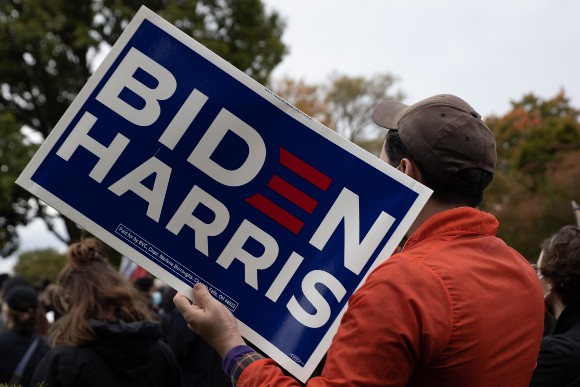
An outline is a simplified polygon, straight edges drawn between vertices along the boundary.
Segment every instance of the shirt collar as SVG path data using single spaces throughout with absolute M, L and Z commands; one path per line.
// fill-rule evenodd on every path
M 499 223 L 493 215 L 476 209 L 471 207 L 461 207 L 440 212 L 432 216 L 423 223 L 409 238 L 405 245 L 406 249 L 423 240 L 433 236 L 449 233 L 471 233 L 495 236 L 499 227 Z

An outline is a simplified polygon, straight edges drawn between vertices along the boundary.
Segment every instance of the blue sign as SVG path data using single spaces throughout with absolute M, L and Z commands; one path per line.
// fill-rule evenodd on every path
M 242 335 L 302 381 L 306 380 L 327 350 L 351 294 L 361 285 L 370 271 L 391 254 L 430 195 L 430 191 L 302 113 L 146 8 L 141 9 L 16 182 L 171 286 L 189 296 L 193 284 L 200 282 L 237 317 Z

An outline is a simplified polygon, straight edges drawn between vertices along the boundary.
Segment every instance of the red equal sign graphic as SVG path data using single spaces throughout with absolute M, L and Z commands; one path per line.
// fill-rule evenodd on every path
M 326 191 L 332 182 L 332 179 L 285 149 L 280 146 L 280 156 L 279 163 L 322 191 Z M 302 229 L 304 222 L 292 214 L 261 194 L 257 193 L 246 199 L 248 203 L 293 233 L 298 234 Z M 275 192 L 307 213 L 311 215 L 319 202 L 277 175 L 273 175 L 267 185 L 269 189 Z

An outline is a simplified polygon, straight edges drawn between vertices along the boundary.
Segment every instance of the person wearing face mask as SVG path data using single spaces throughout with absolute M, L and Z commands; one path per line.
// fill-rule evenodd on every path
M 537 263 L 537 271 L 544 293 L 545 304 L 549 312 L 553 314 L 557 321 L 553 333 L 544 337 L 542 341 L 536 368 L 532 377 L 530 386 L 556 386 L 560 387 L 573 386 L 580 386 L 580 320 L 580 229 L 573 226 L 565 226 L 554 235 L 543 243 L 541 253 Z

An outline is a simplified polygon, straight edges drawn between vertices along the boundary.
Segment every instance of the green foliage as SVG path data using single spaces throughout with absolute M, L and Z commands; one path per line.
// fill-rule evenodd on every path
M 261 82 L 265 82 L 273 68 L 280 62 L 286 51 L 286 46 L 280 41 L 284 26 L 276 13 L 266 14 L 261 0 L 146 1 L 110 0 L 73 2 L 66 0 L 43 1 L 37 0 L 9 0 L 0 2 L 0 83 L 4 87 L 0 99 L 0 111 L 6 110 L 14 113 L 19 124 L 28 126 L 46 137 L 91 74 L 92 60 L 101 47 L 113 44 L 141 5 L 149 7 L 240 69 Z
M 400 92 L 394 93 L 390 90 L 396 81 L 395 77 L 389 74 L 382 74 L 372 77 L 353 77 L 334 73 L 330 76 L 329 84 L 324 86 L 325 100 L 329 107 L 332 120 L 332 128 L 344 137 L 355 143 L 362 144 L 370 140 L 375 140 L 378 134 L 378 127 L 372 123 L 372 111 L 383 99 L 394 99 L 401 100 L 404 95 Z
M 19 245 L 15 227 L 28 221 L 33 217 L 41 217 L 52 231 L 53 222 L 47 207 L 43 202 L 36 202 L 34 211 L 30 211 L 26 196 L 15 187 L 10 187 L 21 165 L 11 166 L 12 162 L 27 163 L 31 153 L 22 147 L 23 140 L 19 135 L 22 128 L 27 128 L 42 138 L 47 136 L 86 82 L 94 69 L 94 60 L 98 53 L 112 45 L 117 39 L 141 5 L 145 5 L 258 81 L 265 83 L 270 73 L 286 53 L 286 48 L 281 40 L 284 24 L 276 12 L 267 13 L 261 0 L 92 0 L 81 1 L 59 0 L 2 0 L 0 4 L 0 114 L 2 138 L 0 158 L 2 198 L 0 210 L 0 254 L 5 257 Z M 68 236 L 55 235 L 66 243 L 79 240 L 82 233 L 74 223 L 65 219 Z M 10 168 L 10 174 L 4 174 L 6 168 Z M 4 120 L 13 120 L 5 125 Z
M 26 142 L 24 137 L 17 128 L 17 121 L 11 113 L 0 113 L 0 257 L 8 256 L 18 248 L 18 236 L 16 230 L 16 225 L 25 225 L 27 221 L 28 201 L 30 194 L 13 183 L 22 171 L 38 146 Z
M 31 284 L 35 284 L 40 281 L 47 280 L 51 283 L 56 283 L 57 278 L 59 273 L 66 263 L 66 260 L 63 254 L 53 249 L 40 249 L 22 253 L 19 257 L 18 262 L 14 268 L 14 272 L 27 278 Z
M 495 135 L 498 145 L 498 170 L 493 182 L 487 190 L 483 208 L 495 214 L 500 221 L 499 235 L 510 245 L 520 252 L 530 261 L 535 261 L 539 255 L 541 242 L 566 224 L 575 224 L 574 215 L 571 209 L 571 201 L 580 199 L 580 124 L 579 120 L 580 111 L 572 107 L 563 92 L 545 101 L 531 94 L 524 96 L 521 101 L 514 102 L 512 110 L 502 117 L 490 117 L 487 121 Z

